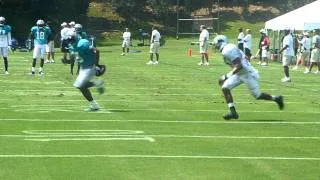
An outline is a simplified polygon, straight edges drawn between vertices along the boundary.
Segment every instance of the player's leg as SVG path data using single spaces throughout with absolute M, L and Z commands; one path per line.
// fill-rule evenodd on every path
M 222 91 L 226 102 L 231 112 L 226 114 L 222 117 L 226 120 L 234 119 L 238 119 L 239 117 L 238 112 L 237 114 L 235 106 L 234 104 L 233 97 L 231 93 L 231 90 L 242 83 L 240 80 L 239 76 L 235 74 L 235 75 L 230 76 L 228 79 L 222 80 L 223 81 L 222 83 L 220 78 L 219 83 L 221 85 Z
M 41 48 L 40 51 L 41 54 L 40 55 L 41 60 L 40 58 L 40 63 L 39 74 L 44 74 L 43 69 L 44 71 L 43 67 L 44 69 L 44 60 L 46 52 L 46 46 L 45 45 L 41 45 L 40 48 Z
M 5 74 L 9 74 L 8 69 L 8 48 L 0 48 L 0 56 L 2 56 L 4 61 L 5 73 Z
M 39 45 L 36 45 L 34 46 L 33 55 L 32 68 L 31 73 L 34 74 L 35 74 L 35 70 L 37 58 L 40 57 L 41 50 Z
M 285 76 L 281 81 L 284 82 L 290 82 L 291 80 L 289 72 L 289 66 L 291 63 L 293 57 L 292 56 L 288 56 L 284 55 L 282 61 L 283 61 L 282 63 Z
M 159 42 L 155 42 L 154 45 L 154 51 L 153 51 L 156 56 L 156 62 L 155 60 L 153 64 L 159 64 L 159 53 L 160 43 Z
M 94 75 L 94 70 L 92 69 L 81 69 L 78 76 L 77 77 L 76 81 L 74 82 L 74 86 L 79 89 L 82 94 L 86 100 L 90 103 L 89 108 L 85 109 L 85 111 L 95 111 L 100 109 L 99 106 L 95 100 L 93 99 L 91 91 L 90 92 L 89 88 L 95 86 L 95 83 L 91 82 L 90 80 Z
M 150 55 L 149 56 L 149 60 L 146 64 L 148 65 L 153 64 L 153 55 L 155 52 L 155 50 L 154 43 L 151 43 L 150 48 L 150 52 L 149 50 Z
M 73 69 L 74 69 L 75 60 L 75 56 L 73 55 L 71 55 L 70 58 L 70 72 L 72 76 L 74 73 Z
M 125 54 L 126 45 L 126 41 L 124 40 L 123 39 L 122 48 L 122 54 L 120 55 L 124 56 Z
M 282 110 L 284 107 L 283 97 L 281 96 L 276 96 L 266 93 L 261 93 L 260 90 L 259 81 L 259 77 L 258 73 L 252 73 L 251 75 L 247 76 L 241 77 L 241 79 L 247 86 L 252 96 L 256 98 L 258 100 L 262 100 L 273 101 L 277 103 L 280 110 Z
M 50 63 L 51 54 L 50 53 L 50 47 L 49 43 L 47 44 L 46 45 L 46 59 L 45 63 Z

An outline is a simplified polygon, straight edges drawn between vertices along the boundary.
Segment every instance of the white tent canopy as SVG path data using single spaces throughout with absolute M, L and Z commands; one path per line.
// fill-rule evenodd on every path
M 320 11 L 320 0 L 318 0 L 314 2 L 306 5 L 297 9 L 275 18 L 270 20 L 265 23 L 265 29 L 276 30 L 282 30 L 286 29 L 295 30 L 307 30 L 320 29 L 320 17 L 319 19 Z

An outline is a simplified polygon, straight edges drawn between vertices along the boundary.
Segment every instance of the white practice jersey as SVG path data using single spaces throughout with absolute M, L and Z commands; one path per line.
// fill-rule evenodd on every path
M 252 46 L 252 35 L 251 34 L 247 34 L 244 38 L 244 48 L 246 48 L 251 50 Z
M 128 41 L 130 41 L 131 35 L 131 33 L 129 32 L 124 32 L 123 35 L 123 40 Z
M 289 46 L 283 51 L 283 55 L 288 56 L 294 56 L 294 51 L 293 42 L 293 38 L 291 34 L 289 34 L 285 36 L 283 40 L 283 46 L 281 47 Z
M 307 51 L 309 51 L 311 48 L 311 39 L 307 37 L 303 37 L 303 38 L 300 42 L 302 46 L 303 49 Z
M 243 32 L 240 32 L 238 36 L 238 43 L 243 43 L 244 42 L 244 38 L 245 36 Z
M 238 73 L 240 74 L 251 73 L 257 73 L 257 72 L 254 68 L 248 61 L 245 57 L 245 55 L 236 45 L 232 44 L 228 44 L 223 48 L 222 53 L 224 60 L 225 63 L 231 66 L 234 63 L 232 62 L 238 58 L 242 59 L 241 60 L 242 68 Z
M 64 27 L 61 31 L 60 35 L 61 33 L 61 40 L 65 40 L 68 39 L 68 35 L 69 29 L 68 27 Z
M 152 31 L 151 40 L 151 42 L 159 42 L 161 37 L 160 33 L 159 33 L 156 29 Z
M 199 39 L 200 42 L 205 42 L 209 41 L 209 31 L 208 33 L 207 29 L 203 29 L 200 34 Z

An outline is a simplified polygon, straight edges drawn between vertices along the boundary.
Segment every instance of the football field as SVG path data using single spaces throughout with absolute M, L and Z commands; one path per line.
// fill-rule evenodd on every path
M 262 67 L 252 63 L 260 73 L 261 91 L 285 97 L 285 109 L 281 112 L 274 102 L 257 101 L 250 94 L 245 85 L 240 86 L 232 91 L 237 109 L 240 116 L 239 120 L 227 121 L 223 120 L 222 115 L 229 111 L 218 85 L 218 78 L 230 70 L 224 63 L 219 53 L 213 52 L 210 66 L 198 66 L 199 58 L 197 46 L 188 46 L 190 40 L 167 40 L 167 44 L 160 49 L 160 65 L 147 65 L 149 47 L 131 47 L 142 52 L 121 56 L 121 45 L 101 48 L 101 64 L 106 64 L 109 71 L 101 78 L 105 80 L 106 94 L 100 95 L 92 88 L 93 96 L 103 109 L 97 112 L 84 112 L 87 103 L 79 91 L 72 86 L 76 77 L 69 74 L 69 65 L 64 65 L 60 62 L 61 54 L 56 53 L 56 64 L 44 64 L 45 75 L 29 75 L 32 61 L 32 52 L 12 52 L 9 57 L 9 75 L 0 75 L 0 180 L 67 180 L 71 179 L 100 180 L 207 180 L 216 179 L 227 180 L 242 179 L 277 180 L 281 179 L 300 180 L 320 180 L 320 75 L 313 74 L 303 74 L 303 69 L 291 72 L 292 83 L 281 83 L 283 71 L 280 63 L 273 62 L 267 67 Z M 193 58 L 186 55 L 189 48 L 193 48 Z M 3 62 L 1 61 L 0 72 L 3 73 Z

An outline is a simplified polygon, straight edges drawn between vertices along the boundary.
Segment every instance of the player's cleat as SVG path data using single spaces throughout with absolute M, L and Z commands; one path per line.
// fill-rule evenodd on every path
M 318 70 L 313 73 L 315 74 L 320 74 L 320 71 Z
M 209 62 L 205 62 L 204 64 L 205 66 L 209 66 Z
M 39 75 L 44 75 L 44 72 L 43 71 L 39 71 Z
M 304 74 L 309 74 L 310 72 L 307 68 L 304 72 Z
M 146 63 L 148 65 L 149 65 L 153 64 L 153 60 L 152 62 L 151 60 Z
M 205 65 L 201 62 L 199 62 L 198 65 L 200 66 Z
M 101 108 L 99 106 L 96 102 L 92 102 L 89 106 L 89 107 L 84 109 L 85 112 L 90 112 L 97 111 Z
M 32 70 L 31 75 L 34 75 L 35 73 L 35 71 L 33 71 Z
M 159 61 L 154 61 L 153 64 L 155 65 L 159 64 Z
M 275 101 L 278 105 L 279 109 L 282 110 L 284 109 L 284 105 L 283 96 L 277 96 L 275 99 Z
M 95 87 L 97 88 L 98 92 L 100 95 L 104 93 L 105 92 L 104 83 L 102 80 L 97 80 L 95 83 Z
M 50 63 L 50 60 L 47 60 L 46 59 L 45 64 Z
M 281 82 L 291 82 L 291 78 L 289 77 L 286 77 L 282 78 Z
M 265 62 L 264 62 L 259 65 L 263 66 L 267 66 L 269 65 Z
M 53 63 L 54 63 L 56 62 L 52 59 L 48 62 Z
M 298 66 L 295 66 L 291 69 L 294 70 L 298 70 Z
M 239 115 L 236 113 L 229 113 L 227 114 L 226 114 L 222 117 L 226 120 L 237 119 L 239 118 Z
M 126 54 L 125 53 L 121 53 L 121 56 L 125 56 Z
M 7 71 L 6 70 L 4 74 L 7 75 L 10 73 Z

